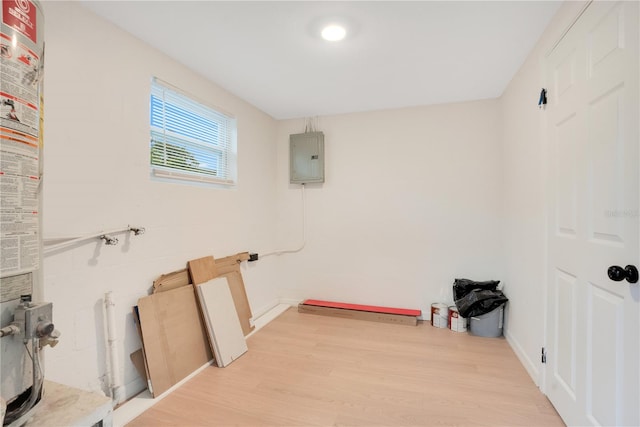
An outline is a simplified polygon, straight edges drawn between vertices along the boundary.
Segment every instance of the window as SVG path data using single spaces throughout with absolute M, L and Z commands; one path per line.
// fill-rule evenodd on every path
M 232 117 L 212 109 L 194 100 L 154 77 L 152 84 L 150 102 L 150 163 L 153 176 L 199 182 L 234 184 L 235 156 L 236 120 Z

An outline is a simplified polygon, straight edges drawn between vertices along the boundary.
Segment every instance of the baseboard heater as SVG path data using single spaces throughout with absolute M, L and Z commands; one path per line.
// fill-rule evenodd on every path
M 326 301 L 307 299 L 298 305 L 298 312 L 304 313 L 371 321 L 396 324 L 417 326 L 418 318 L 421 314 L 421 310 L 352 304 L 346 303 Z

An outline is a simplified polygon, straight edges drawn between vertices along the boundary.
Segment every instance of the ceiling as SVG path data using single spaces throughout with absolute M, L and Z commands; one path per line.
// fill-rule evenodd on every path
M 277 119 L 305 117 L 466 101 L 499 97 L 522 64 L 560 5 L 558 1 L 474 1 L 468 2 L 442 1 L 322 1 L 314 2 L 230 1 L 83 1 L 84 6 L 160 50 Z M 342 42 L 327 42 L 319 37 L 322 24 L 339 21 L 347 27 L 347 37 Z

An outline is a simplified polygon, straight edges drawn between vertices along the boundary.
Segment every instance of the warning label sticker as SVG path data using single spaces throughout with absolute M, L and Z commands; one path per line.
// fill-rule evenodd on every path
M 38 85 L 41 74 L 40 59 L 32 50 L 19 43 L 14 44 L 10 36 L 0 32 L 0 54 L 1 58 L 0 75 L 2 79 L 2 84 L 0 92 L 0 115 L 1 125 L 37 137 L 39 132 L 38 101 Z
M 36 270 L 40 263 L 39 244 L 39 189 L 40 185 L 39 164 L 40 149 L 39 82 L 42 76 L 42 66 L 39 55 L 10 35 L 0 32 L 0 192 L 2 196 L 0 200 L 0 277 Z M 31 2 L 24 0 L 2 0 L 3 14 L 2 21 L 35 41 L 35 8 Z M 20 37 L 25 43 L 29 43 L 25 38 Z M 17 28 L 18 23 L 24 24 Z
M 35 5 L 30 0 L 2 0 L 2 6 L 3 10 L 2 19 L 4 24 L 14 29 L 25 36 L 29 38 L 32 42 L 36 43 L 37 34 L 36 11 Z

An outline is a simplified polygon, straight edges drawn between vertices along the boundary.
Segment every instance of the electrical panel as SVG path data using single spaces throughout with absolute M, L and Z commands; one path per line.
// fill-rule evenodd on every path
M 290 183 L 295 184 L 320 183 L 324 183 L 324 136 L 323 132 L 307 132 L 299 134 L 290 134 Z

